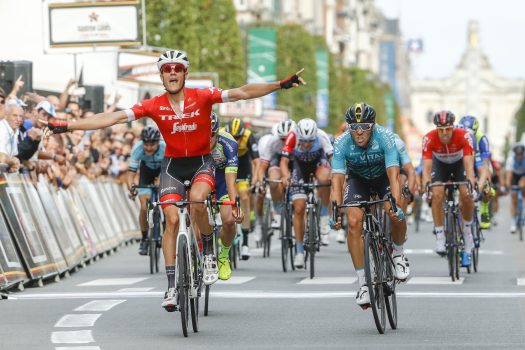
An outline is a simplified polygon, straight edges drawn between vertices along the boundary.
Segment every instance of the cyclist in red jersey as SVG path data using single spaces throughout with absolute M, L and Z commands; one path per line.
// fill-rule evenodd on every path
M 423 139 L 423 161 L 422 184 L 428 184 L 432 182 L 463 181 L 467 179 L 475 185 L 473 141 L 468 131 L 460 128 L 454 128 L 455 115 L 449 111 L 439 111 L 434 116 L 434 122 L 436 128 L 425 135 Z M 464 227 L 463 232 L 465 243 L 465 253 L 462 259 L 462 264 L 466 266 L 470 265 L 470 253 L 474 246 L 473 238 L 471 230 L 474 206 L 473 199 L 478 195 L 474 192 L 471 197 L 466 186 L 460 186 L 460 204 Z M 445 254 L 444 215 L 443 207 L 444 197 L 444 187 L 435 187 L 431 189 L 429 201 L 432 198 L 432 212 L 434 221 L 436 237 L 436 253 Z
M 215 167 L 210 155 L 211 123 L 210 115 L 213 104 L 261 97 L 278 90 L 298 87 L 306 82 L 300 77 L 303 69 L 285 79 L 277 82 L 247 84 L 241 87 L 228 90 L 222 90 L 216 87 L 199 89 L 184 87 L 190 63 L 185 52 L 177 50 L 168 50 L 159 57 L 157 64 L 166 93 L 138 103 L 130 109 L 108 113 L 100 113 L 88 119 L 82 119 L 72 122 L 50 118 L 47 123 L 48 129 L 55 134 L 74 130 L 90 130 L 104 128 L 115 124 L 128 122 L 147 116 L 156 122 L 166 143 L 165 157 L 161 166 L 161 178 L 160 191 L 161 201 L 174 201 L 182 199 L 185 193 L 183 182 L 188 181 L 192 183 L 190 194 L 191 200 L 204 200 L 214 188 Z M 162 207 L 167 222 L 162 244 L 168 280 L 168 288 L 162 306 L 168 311 L 176 311 L 177 297 L 175 282 L 175 262 L 176 242 L 178 231 L 178 211 L 176 207 L 170 205 Z M 203 280 L 205 284 L 213 284 L 218 278 L 217 257 L 213 254 L 212 232 L 205 205 L 191 205 L 192 220 L 197 223 L 203 240 L 204 260 Z

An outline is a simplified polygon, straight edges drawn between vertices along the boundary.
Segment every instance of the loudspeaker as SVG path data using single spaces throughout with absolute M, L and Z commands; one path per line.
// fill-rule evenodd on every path
M 0 61 L 0 85 L 5 91 L 8 95 L 12 90 L 13 86 L 17 79 L 21 76 L 24 83 L 23 88 L 19 90 L 18 97 L 19 99 L 27 92 L 33 92 L 32 79 L 32 61 L 26 61 L 22 60 L 20 61 Z
M 85 90 L 85 94 L 81 99 L 81 107 L 85 113 L 85 111 L 91 111 L 97 113 L 104 112 L 104 86 L 100 85 L 84 85 Z

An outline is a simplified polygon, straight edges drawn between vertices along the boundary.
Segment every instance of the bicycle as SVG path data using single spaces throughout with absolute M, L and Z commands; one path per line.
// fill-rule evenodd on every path
M 523 241 L 523 187 L 522 187 L 518 185 L 512 185 L 511 187 L 511 191 L 513 191 L 517 192 L 516 213 L 517 217 L 516 228 L 519 234 L 519 237 L 520 241 Z
M 187 207 L 192 204 L 207 204 L 209 216 L 212 212 L 211 210 L 212 203 L 223 205 L 236 205 L 235 201 L 212 202 L 210 194 L 209 199 L 197 201 L 187 200 L 156 202 L 152 202 L 152 206 L 169 205 L 176 205 L 179 209 L 179 229 L 177 237 L 176 268 L 176 276 L 178 297 L 176 310 L 180 311 L 181 315 L 181 324 L 184 337 L 188 336 L 188 322 L 190 312 L 193 331 L 198 332 L 199 299 L 201 295 L 203 280 L 203 275 L 202 260 L 197 240 Z M 188 198 L 189 192 L 191 185 L 190 181 L 185 181 L 186 198 Z
M 319 184 L 315 182 L 306 183 L 300 182 L 296 184 L 291 183 L 289 187 L 296 187 L 303 188 L 306 192 L 307 197 L 306 210 L 306 222 L 304 235 L 303 237 L 306 255 L 305 260 L 305 267 L 309 260 L 309 276 L 311 280 L 315 277 L 315 254 L 320 251 L 321 232 L 320 227 L 320 200 L 315 197 L 315 189 L 322 187 L 330 187 L 332 182 Z
M 390 193 L 387 198 L 376 200 L 351 202 L 347 204 L 337 205 L 335 201 L 332 202 L 333 210 L 333 219 L 336 223 L 339 218 L 339 209 L 352 207 L 364 209 L 364 222 L 363 231 L 365 266 L 365 276 L 370 297 L 374 320 L 377 329 L 380 334 L 384 334 L 386 327 L 386 318 L 388 318 L 391 329 L 396 329 L 398 320 L 397 313 L 397 306 L 395 270 L 392 254 L 392 239 L 387 228 L 388 224 L 387 216 L 383 209 L 382 203 L 389 202 L 393 211 L 397 213 L 397 207 L 394 199 Z
M 295 270 L 294 259 L 296 250 L 295 243 L 295 239 L 293 231 L 292 217 L 293 209 L 291 201 L 289 199 L 289 186 L 284 191 L 284 200 L 282 204 L 281 213 L 281 223 L 280 234 L 279 238 L 281 241 L 281 257 L 283 272 L 287 272 L 288 258 L 289 256 L 290 260 L 290 265 L 293 272 Z
M 137 189 L 151 189 L 152 194 L 150 199 L 147 202 L 147 220 L 149 228 L 147 245 L 148 243 L 148 252 L 149 258 L 150 274 L 159 273 L 159 261 L 162 242 L 162 231 L 161 227 L 162 217 L 162 212 L 158 206 L 152 206 L 151 203 L 157 201 L 158 195 L 158 186 L 154 185 L 138 185 L 132 184 L 131 191 L 133 192 Z
M 462 252 L 464 251 L 464 243 L 463 238 L 461 213 L 455 192 L 459 189 L 459 186 L 466 185 L 468 188 L 469 193 L 472 193 L 472 184 L 468 181 L 458 181 L 454 182 L 445 182 L 447 183 L 438 182 L 426 185 L 427 196 L 431 188 L 436 187 L 445 187 L 445 200 L 444 209 L 445 219 L 444 226 L 446 238 L 446 253 L 449 269 L 449 275 L 451 278 L 452 282 L 459 280 L 460 257 Z M 467 266 L 467 272 L 470 273 L 470 266 Z

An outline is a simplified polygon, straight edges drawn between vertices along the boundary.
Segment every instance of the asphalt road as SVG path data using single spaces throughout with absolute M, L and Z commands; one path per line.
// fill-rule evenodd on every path
M 317 259 L 315 284 L 307 279 L 307 270 L 282 273 L 279 247 L 275 240 L 270 258 L 263 259 L 261 250 L 254 250 L 251 260 L 241 262 L 230 282 L 213 285 L 209 316 L 204 317 L 201 312 L 199 333 L 191 333 L 187 339 L 182 336 L 179 313 L 168 313 L 159 307 L 167 284 L 164 273 L 149 275 L 147 258 L 137 255 L 137 245 L 130 245 L 109 256 L 95 262 L 59 282 L 10 294 L 10 299 L 0 301 L 0 349 L 108 349 L 181 348 L 196 349 L 315 348 L 376 349 L 396 347 L 407 349 L 525 349 L 524 313 L 525 287 L 520 285 L 519 278 L 525 277 L 525 243 L 509 233 L 508 204 L 504 204 L 497 227 L 485 233 L 478 273 L 469 274 L 463 269 L 461 283 L 450 283 L 446 260 L 433 253 L 434 242 L 430 224 L 424 223 L 420 233 L 415 233 L 412 225 L 409 229 L 409 240 L 405 245 L 411 268 L 411 280 L 398 286 L 398 329 L 379 336 L 374 324 L 371 310 L 363 311 L 355 305 L 355 274 L 345 245 L 336 243 L 333 237 L 330 247 L 323 247 Z

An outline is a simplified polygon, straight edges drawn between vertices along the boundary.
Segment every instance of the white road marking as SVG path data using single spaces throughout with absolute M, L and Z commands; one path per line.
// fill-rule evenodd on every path
M 454 281 L 453 283 L 450 277 L 413 277 L 408 280 L 407 284 L 418 285 L 462 285 L 464 281 L 464 277 L 460 277 L 459 280 Z
M 284 299 L 303 298 L 301 299 L 316 298 L 322 298 L 326 299 L 335 298 L 355 298 L 356 290 L 328 292 L 268 291 L 254 291 L 250 290 L 240 291 L 217 291 L 213 290 L 213 297 L 235 299 L 239 298 L 248 299 L 255 299 L 259 298 L 268 299 L 274 299 L 279 298 Z M 15 297 L 9 296 L 8 300 L 51 300 L 89 298 L 114 298 L 117 296 L 131 298 L 161 298 L 165 292 L 145 292 L 129 293 L 107 292 L 94 292 L 92 293 L 65 293 L 43 294 L 27 294 Z M 409 298 L 525 298 L 525 292 L 402 292 L 398 290 L 397 296 Z
M 230 280 L 222 281 L 224 280 L 219 280 L 216 282 L 217 284 L 234 285 L 238 285 L 243 284 L 255 279 L 255 277 L 253 276 L 234 276 L 229 279 Z
M 93 338 L 91 330 L 80 330 L 78 331 L 66 331 L 52 332 L 51 339 L 52 343 L 67 343 L 78 344 L 91 343 L 96 341 Z
M 308 285 L 335 285 L 340 284 L 338 285 L 352 284 L 356 282 L 358 278 L 354 277 L 314 277 L 314 279 L 306 278 L 297 283 L 297 284 Z
M 98 346 L 75 346 L 71 347 L 55 347 L 55 350 L 100 350 L 102 349 Z
M 408 256 L 409 254 L 416 255 L 437 255 L 433 249 L 404 249 L 404 251 Z M 488 250 L 480 249 L 480 252 L 479 250 L 480 255 L 504 255 L 504 252 L 500 250 Z
M 525 286 L 525 278 L 517 278 L 517 285 L 520 286 Z
M 138 287 L 136 288 L 127 288 L 119 289 L 118 292 L 145 292 L 150 291 L 154 289 L 154 287 L 148 287 L 140 288 L 142 287 Z
M 107 311 L 116 306 L 126 301 L 124 300 L 95 300 L 89 302 L 74 309 L 74 311 L 90 311 L 94 312 L 96 311 L 100 312 Z
M 111 278 L 109 279 L 98 279 L 87 282 L 77 285 L 78 286 L 105 286 L 126 285 L 131 285 L 145 280 L 149 278 Z
M 57 322 L 54 327 L 92 327 L 101 315 L 102 314 L 66 314 L 60 318 Z

